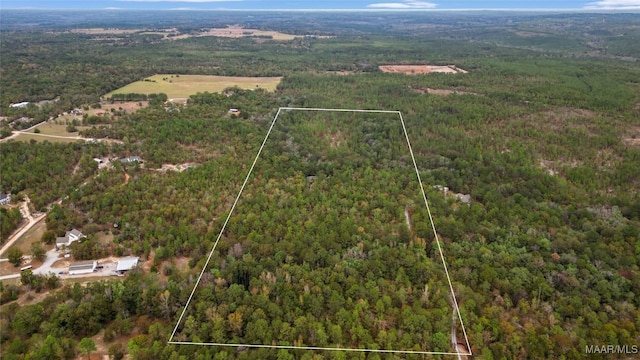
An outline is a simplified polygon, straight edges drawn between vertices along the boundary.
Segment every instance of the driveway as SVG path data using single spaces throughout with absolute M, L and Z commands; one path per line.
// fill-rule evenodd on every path
M 54 249 L 47 251 L 45 260 L 41 266 L 31 271 L 35 274 L 43 275 L 47 275 L 50 273 L 58 274 L 56 270 L 51 267 L 59 258 L 60 253 Z

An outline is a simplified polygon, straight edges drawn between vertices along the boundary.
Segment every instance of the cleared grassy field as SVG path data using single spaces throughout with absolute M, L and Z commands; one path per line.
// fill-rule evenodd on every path
M 46 136 L 42 136 L 38 134 L 22 133 L 15 137 L 15 141 L 21 141 L 28 142 L 32 140 L 39 142 L 48 141 L 52 143 L 68 143 L 77 141 L 81 141 L 82 139 L 71 137 L 62 137 Z M 73 136 L 78 136 L 76 135 L 70 135 Z
M 221 92 L 226 88 L 235 86 L 245 89 L 251 89 L 262 88 L 268 91 L 274 91 L 281 80 L 281 77 L 234 77 L 203 75 L 181 75 L 159 74 L 147 78 L 143 81 L 138 81 L 125 86 L 106 95 L 109 98 L 112 94 L 123 93 L 139 93 L 143 94 L 160 93 L 165 93 L 170 98 L 186 98 L 199 92 Z
M 50 122 L 46 122 L 41 124 L 36 128 L 40 130 L 40 134 L 47 135 L 51 135 L 74 138 L 78 136 L 78 132 L 66 132 L 66 125 L 56 124 Z M 91 128 L 90 126 L 76 126 L 78 131 L 85 130 Z M 30 133 L 34 133 L 35 129 L 29 131 Z
M 289 41 L 302 36 L 283 33 L 276 31 L 266 31 L 254 29 L 246 29 L 241 27 L 235 26 L 224 28 L 213 28 L 207 31 L 200 34 L 199 36 L 207 36 L 230 37 L 234 38 L 243 37 L 266 37 L 275 40 Z
M 31 244 L 40 241 L 44 232 L 46 231 L 46 222 L 43 220 L 41 220 L 30 229 L 13 244 L 12 247 L 16 247 L 20 249 L 25 255 L 30 254 Z M 0 257 L 6 257 L 6 253 L 2 253 L 4 254 L 0 254 Z

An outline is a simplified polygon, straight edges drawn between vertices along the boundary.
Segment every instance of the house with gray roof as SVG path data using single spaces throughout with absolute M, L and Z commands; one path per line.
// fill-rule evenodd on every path
M 56 240 L 56 249 L 58 250 L 64 246 L 69 247 L 73 242 L 78 241 L 84 238 L 86 238 L 86 236 L 76 229 L 72 229 L 71 231 L 67 231 L 64 237 L 58 237 Z

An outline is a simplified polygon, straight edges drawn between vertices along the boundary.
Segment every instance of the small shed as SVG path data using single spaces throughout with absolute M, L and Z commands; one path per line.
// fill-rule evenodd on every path
M 125 258 L 120 258 L 118 262 L 116 268 L 116 272 L 121 274 L 127 271 L 131 270 L 136 267 L 139 261 L 139 257 L 127 257 Z
M 92 273 L 96 270 L 97 266 L 97 261 L 95 260 L 92 260 L 88 261 L 84 261 L 72 263 L 69 266 L 69 272 L 68 270 L 69 275 L 73 275 L 86 274 Z
M 141 158 L 138 156 L 130 156 L 132 157 L 128 157 L 120 159 L 120 161 L 122 164 L 135 163 L 141 163 L 143 162 Z
M 25 107 L 30 103 L 28 102 L 22 102 L 18 103 L 10 104 L 10 107 L 13 108 L 21 108 Z

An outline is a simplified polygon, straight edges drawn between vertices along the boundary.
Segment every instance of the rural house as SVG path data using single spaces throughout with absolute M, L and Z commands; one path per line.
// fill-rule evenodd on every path
M 74 229 L 70 231 L 67 231 L 64 237 L 60 237 L 56 239 L 56 250 L 59 250 L 61 247 L 66 246 L 66 247 L 70 246 L 72 242 L 78 241 L 83 238 L 86 238 L 86 236 L 76 229 Z

